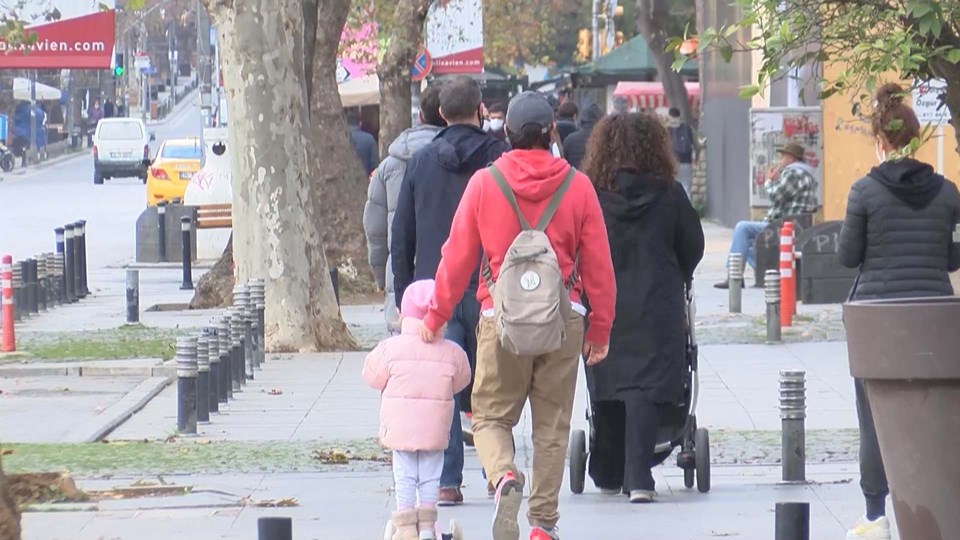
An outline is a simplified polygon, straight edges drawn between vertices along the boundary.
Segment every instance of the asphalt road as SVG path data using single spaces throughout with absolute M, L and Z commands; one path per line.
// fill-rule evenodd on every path
M 87 220 L 88 264 L 91 269 L 119 266 L 134 258 L 136 220 L 145 207 L 145 187 L 139 179 L 133 178 L 107 180 L 104 185 L 93 185 L 93 154 L 89 150 L 83 154 L 26 169 L 18 169 L 3 175 L 0 181 L 0 254 L 11 254 L 16 261 L 41 252 L 53 252 L 55 247 L 54 227 L 81 219 Z M 157 136 L 152 148 L 154 152 L 164 139 L 202 135 L 201 119 L 195 93 L 186 98 L 170 117 L 162 122 L 148 124 L 148 130 Z

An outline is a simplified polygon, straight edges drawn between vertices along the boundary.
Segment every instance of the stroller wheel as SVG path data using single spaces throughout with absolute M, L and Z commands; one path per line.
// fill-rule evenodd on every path
M 575 494 L 581 494 L 584 489 L 587 461 L 586 434 L 583 430 L 574 430 L 571 434 L 569 462 L 570 490 Z
M 683 469 L 684 481 L 684 486 L 688 489 L 693 488 L 695 483 L 695 471 L 692 469 Z
M 703 428 L 698 428 L 695 433 L 695 439 L 696 477 L 697 488 L 699 492 L 704 493 L 709 492 L 711 487 L 710 460 L 709 433 L 707 429 Z

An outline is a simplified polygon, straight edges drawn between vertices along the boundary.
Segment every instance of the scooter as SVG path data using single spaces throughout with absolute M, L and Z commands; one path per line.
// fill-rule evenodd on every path
M 15 162 L 15 158 L 13 152 L 4 144 L 0 142 L 0 169 L 4 172 L 10 172 L 14 168 Z

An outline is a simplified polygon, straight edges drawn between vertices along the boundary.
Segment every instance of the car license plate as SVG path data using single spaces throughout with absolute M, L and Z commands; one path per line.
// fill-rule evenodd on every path
M 180 171 L 179 176 L 181 180 L 189 180 L 193 177 L 193 173 L 189 172 L 181 172 Z
M 120 159 L 132 159 L 132 152 L 111 152 L 109 155 L 111 159 L 115 160 Z

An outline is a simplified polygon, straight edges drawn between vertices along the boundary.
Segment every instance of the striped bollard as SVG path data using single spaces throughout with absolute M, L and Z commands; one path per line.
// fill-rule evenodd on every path
M 8 353 L 16 351 L 13 290 L 13 277 L 12 256 L 8 255 L 4 255 L 0 264 L 0 322 L 2 322 L 2 334 L 0 334 L 0 352 Z
M 176 345 L 177 371 L 178 383 L 178 431 L 182 434 L 192 435 L 197 433 L 197 379 L 198 375 L 197 356 L 197 342 L 195 337 L 178 337 Z
M 204 333 L 208 339 L 209 388 L 208 389 L 208 408 L 211 413 L 219 413 L 220 362 L 219 345 L 220 343 L 217 328 L 213 327 L 204 327 Z
M 764 280 L 766 309 L 766 339 L 767 343 L 779 343 L 782 339 L 781 316 L 781 284 L 779 271 L 771 269 L 766 271 Z
M 794 249 L 794 224 L 788 220 L 781 228 L 780 243 L 781 317 L 781 327 L 791 327 L 793 323 L 793 318 L 796 312 L 796 285 Z
M 729 313 L 742 313 L 742 290 L 744 273 L 743 264 L 743 256 L 739 253 L 730 253 L 728 257 L 728 276 L 729 308 Z
M 210 370 L 208 346 L 209 336 L 202 334 L 197 339 L 197 350 L 196 354 L 198 371 L 197 384 L 197 419 L 198 423 L 210 423 L 209 406 L 209 380 Z
M 230 333 L 231 327 L 228 316 L 224 316 L 219 319 L 217 331 L 218 331 L 220 363 L 220 382 L 218 398 L 220 404 L 226 405 L 233 396 L 232 370 L 231 355 L 231 338 Z

